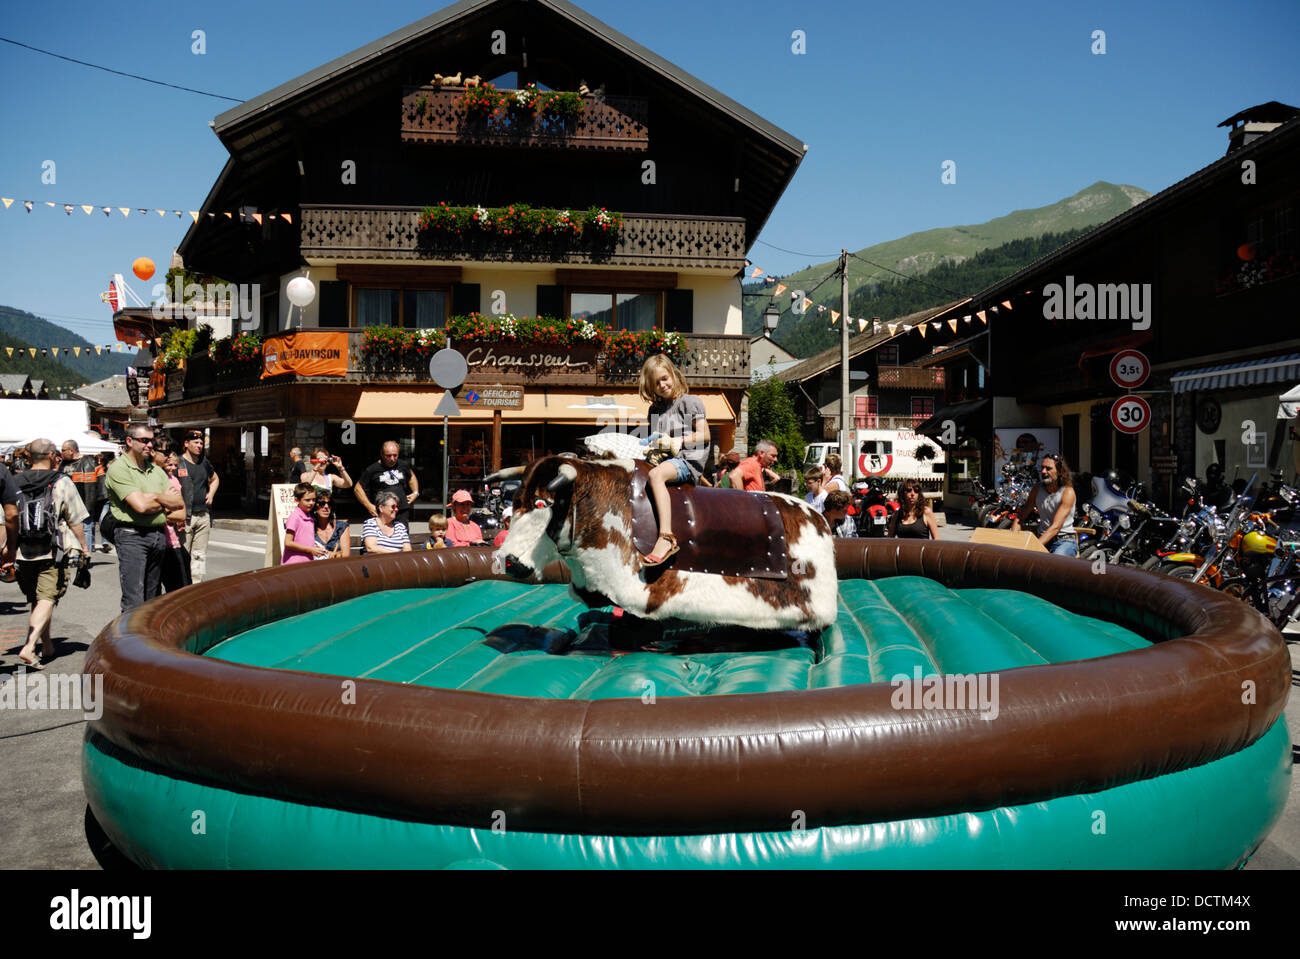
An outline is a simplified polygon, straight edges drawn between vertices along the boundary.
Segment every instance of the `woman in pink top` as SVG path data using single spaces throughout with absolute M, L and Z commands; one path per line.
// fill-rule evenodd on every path
M 308 483 L 298 483 L 293 492 L 297 504 L 285 524 L 285 543 L 280 565 L 310 562 L 318 556 L 326 555 L 328 551 L 316 542 L 315 523 L 312 515 L 317 497 L 317 490 Z
M 163 563 L 161 582 L 165 592 L 172 592 L 191 584 L 190 559 L 182 539 L 187 523 L 186 512 L 184 508 L 167 514 L 167 523 L 164 528 L 168 546 Z M 179 456 L 167 435 L 159 432 L 155 439 L 153 458 L 154 464 L 166 472 L 170 489 L 181 494 L 183 490 L 178 474 Z

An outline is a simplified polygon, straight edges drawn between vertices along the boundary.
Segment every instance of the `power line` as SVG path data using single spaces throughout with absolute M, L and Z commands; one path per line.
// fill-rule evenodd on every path
M 919 275 L 908 275 L 883 265 L 875 263 L 859 256 L 855 253 L 849 253 L 849 256 L 862 262 L 882 270 L 892 273 L 905 279 L 920 282 L 935 289 L 957 298 L 965 298 L 969 294 L 959 293 L 930 282 Z
M 70 62 L 126 77 L 162 86 L 237 103 L 244 103 L 244 100 L 207 92 L 145 77 L 121 71 L 59 54 L 23 43 L 4 37 L 0 37 L 0 41 L 5 42 L 46 55 Z
M 822 260 L 838 258 L 839 253 L 827 255 L 807 253 L 785 249 L 774 245 L 760 239 L 755 242 L 771 248 L 788 254 L 807 257 L 817 260 Z

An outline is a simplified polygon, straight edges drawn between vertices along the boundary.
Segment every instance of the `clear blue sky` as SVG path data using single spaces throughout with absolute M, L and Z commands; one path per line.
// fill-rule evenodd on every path
M 1300 5 L 1293 0 L 1146 3 L 960 2 L 893 3 L 581 0 L 583 8 L 805 141 L 810 151 L 750 256 L 768 272 L 787 273 L 822 259 L 922 229 L 980 222 L 1019 209 L 1049 204 L 1102 179 L 1159 191 L 1224 154 L 1227 136 L 1215 124 L 1246 106 L 1270 100 L 1300 104 Z M 0 197 L 132 207 L 130 219 L 14 205 L 0 213 L 0 304 L 29 310 L 99 343 L 112 341 L 110 310 L 97 299 L 114 271 L 128 275 L 134 257 L 148 255 L 164 270 L 189 221 L 134 213 L 137 207 L 197 210 L 227 157 L 207 123 L 231 103 L 119 77 L 0 42 Z M 440 9 L 439 1 L 247 0 L 214 3 L 52 1 L 6 5 L 0 36 L 109 67 L 238 99 L 254 96 Z M 939 181 L 944 160 L 956 162 L 956 185 Z M 1106 54 L 1091 54 L 1093 30 L 1105 30 Z M 55 160 L 57 183 L 42 184 L 42 163 Z M 206 54 L 191 53 L 195 29 L 206 31 Z M 806 32 L 806 55 L 791 52 L 795 29 Z

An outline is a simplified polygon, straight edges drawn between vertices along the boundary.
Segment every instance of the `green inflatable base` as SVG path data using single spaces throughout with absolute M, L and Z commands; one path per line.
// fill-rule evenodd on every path
M 114 844 L 134 862 L 152 868 L 300 869 L 447 868 L 690 868 L 1033 869 L 1222 869 L 1242 866 L 1281 816 L 1288 796 L 1292 764 L 1290 735 L 1283 715 L 1262 739 L 1242 751 L 1202 766 L 1097 792 L 978 812 L 859 825 L 795 828 L 785 831 L 650 837 L 513 832 L 503 814 L 477 828 L 404 821 L 258 796 L 173 777 L 91 734 L 83 749 L 83 779 L 91 809 Z

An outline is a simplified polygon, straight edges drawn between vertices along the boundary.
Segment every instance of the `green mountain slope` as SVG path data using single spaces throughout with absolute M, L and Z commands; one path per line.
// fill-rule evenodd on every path
M 1152 194 L 1140 188 L 1100 181 L 1070 197 L 1041 208 L 1019 210 L 981 224 L 931 229 L 862 249 L 849 262 L 849 295 L 870 282 L 898 279 L 889 269 L 911 276 L 925 273 L 944 263 L 958 265 L 983 250 L 1016 240 L 1094 227 L 1127 210 Z M 780 279 L 790 290 L 809 289 L 837 267 L 836 261 L 829 261 Z M 751 335 L 761 331 L 761 313 L 767 302 L 762 296 L 745 298 L 744 331 Z M 809 297 L 838 311 L 840 299 L 839 282 L 833 278 Z M 773 288 L 747 284 L 746 292 Z M 883 270 L 862 260 L 890 268 Z M 801 322 L 816 322 L 808 318 L 799 318 Z M 790 320 L 789 314 L 782 321 L 783 326 Z
M 79 335 L 30 313 L 9 307 L 0 306 L 0 332 L 16 338 L 39 350 L 57 347 L 84 347 L 79 357 L 69 352 L 60 354 L 58 362 L 76 372 L 76 384 L 95 382 L 116 374 L 120 374 L 134 357 L 134 350 L 130 353 L 105 352 L 97 355 L 92 347 L 97 345 L 103 347 L 108 342 L 92 343 Z M 27 372 L 35 377 L 26 366 L 10 372 Z M 32 362 L 29 354 L 24 354 L 28 362 Z M 14 360 L 19 355 L 15 350 Z

